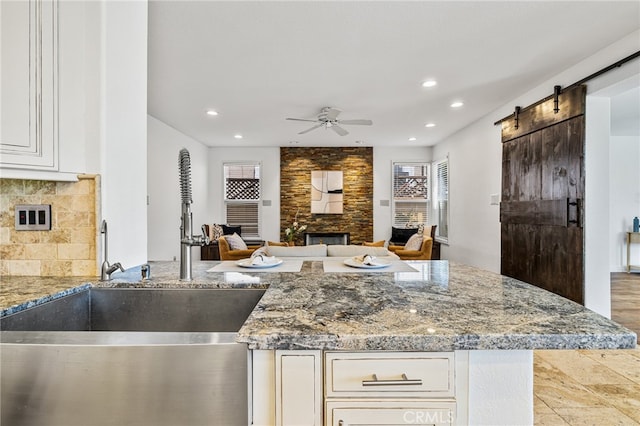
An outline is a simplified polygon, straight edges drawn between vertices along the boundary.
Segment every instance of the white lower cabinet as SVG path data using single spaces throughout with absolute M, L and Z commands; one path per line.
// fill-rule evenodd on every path
M 253 396 L 253 425 L 274 424 L 278 426 L 307 426 L 406 425 L 444 425 L 467 424 L 468 354 L 464 352 L 352 352 L 305 350 L 277 350 L 273 351 L 254 351 Z M 267 394 L 276 394 L 272 400 Z M 275 373 L 271 376 L 265 369 Z
M 451 425 L 456 423 L 456 398 L 455 361 L 454 352 L 325 352 L 324 388 L 325 392 L 325 426 L 384 425 Z
M 400 425 L 453 425 L 454 421 L 456 405 L 454 401 L 422 401 L 408 400 L 404 401 L 382 400 L 327 400 L 325 413 L 326 425 L 339 426 L 383 425 L 387 426 Z

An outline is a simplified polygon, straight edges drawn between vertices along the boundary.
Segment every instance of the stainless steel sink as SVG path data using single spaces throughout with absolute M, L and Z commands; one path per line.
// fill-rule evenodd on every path
M 262 289 L 120 289 L 92 288 L 87 291 L 65 297 L 0 319 L 0 379 L 1 411 L 0 424 L 23 425 L 43 424 L 72 426 L 79 425 L 113 426 L 128 425 L 248 425 L 248 352 L 245 344 L 235 343 L 236 333 L 264 293 Z

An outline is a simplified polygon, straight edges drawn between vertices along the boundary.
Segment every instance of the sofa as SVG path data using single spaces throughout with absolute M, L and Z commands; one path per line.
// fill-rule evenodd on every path
M 219 242 L 219 238 L 224 235 L 230 235 L 234 233 L 241 235 L 241 226 L 232 226 L 224 224 L 204 224 L 202 228 L 205 234 L 209 235 L 210 243 L 205 245 L 201 246 L 200 251 L 201 253 L 200 260 L 221 260 Z M 249 239 L 243 236 L 243 239 L 250 248 L 254 249 L 264 244 L 264 241 L 257 239 Z
M 317 245 L 297 246 L 288 247 L 284 246 L 272 246 L 268 245 L 261 249 L 269 256 L 274 256 L 280 258 L 297 258 L 301 257 L 312 260 L 317 258 L 332 257 L 342 257 L 344 258 L 363 255 L 367 254 L 373 256 L 393 260 L 400 259 L 397 255 L 391 252 L 384 247 L 377 247 L 354 245 L 337 245 L 315 244 Z
M 433 244 L 434 240 L 429 236 L 423 235 L 422 238 L 422 242 L 420 248 L 417 250 L 406 249 L 405 246 L 389 245 L 388 249 L 395 254 L 402 260 L 432 260 L 432 254 Z
M 218 238 L 218 244 L 219 254 L 220 260 L 240 260 L 248 258 L 252 255 L 254 251 L 261 247 L 261 245 L 247 245 L 247 249 L 232 249 L 225 235 Z
M 392 227 L 392 235 L 388 246 L 389 250 L 399 255 L 402 260 L 440 260 L 440 243 L 435 240 L 435 233 L 437 225 L 426 226 L 422 226 L 415 228 L 400 228 Z M 428 242 L 424 241 L 419 250 L 405 250 L 404 246 L 409 238 L 416 233 L 421 233 L 426 237 L 431 237 L 430 249 Z M 398 253 L 399 250 L 403 252 Z

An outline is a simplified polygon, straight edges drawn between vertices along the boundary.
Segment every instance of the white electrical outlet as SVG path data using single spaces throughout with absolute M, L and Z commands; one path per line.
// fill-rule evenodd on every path
M 491 194 L 490 197 L 490 205 L 499 205 L 500 203 L 500 194 Z

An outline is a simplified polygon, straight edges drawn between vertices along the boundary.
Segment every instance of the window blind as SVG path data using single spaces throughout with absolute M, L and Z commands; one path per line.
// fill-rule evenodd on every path
M 226 223 L 232 226 L 241 226 L 243 237 L 259 237 L 260 231 L 260 210 L 259 208 L 261 196 L 260 179 L 260 164 L 248 163 L 246 164 L 224 164 L 224 198 L 226 214 Z
M 430 199 L 430 169 L 428 163 L 394 163 L 393 168 L 393 220 L 394 226 L 401 227 L 411 227 L 416 225 L 429 223 Z
M 434 191 L 435 207 L 438 225 L 436 229 L 437 235 L 440 239 L 445 240 L 448 238 L 449 214 L 449 210 L 448 206 L 449 200 L 449 171 L 448 169 L 449 161 L 447 157 L 446 159 L 438 161 L 434 163 L 435 177 L 435 186 Z

